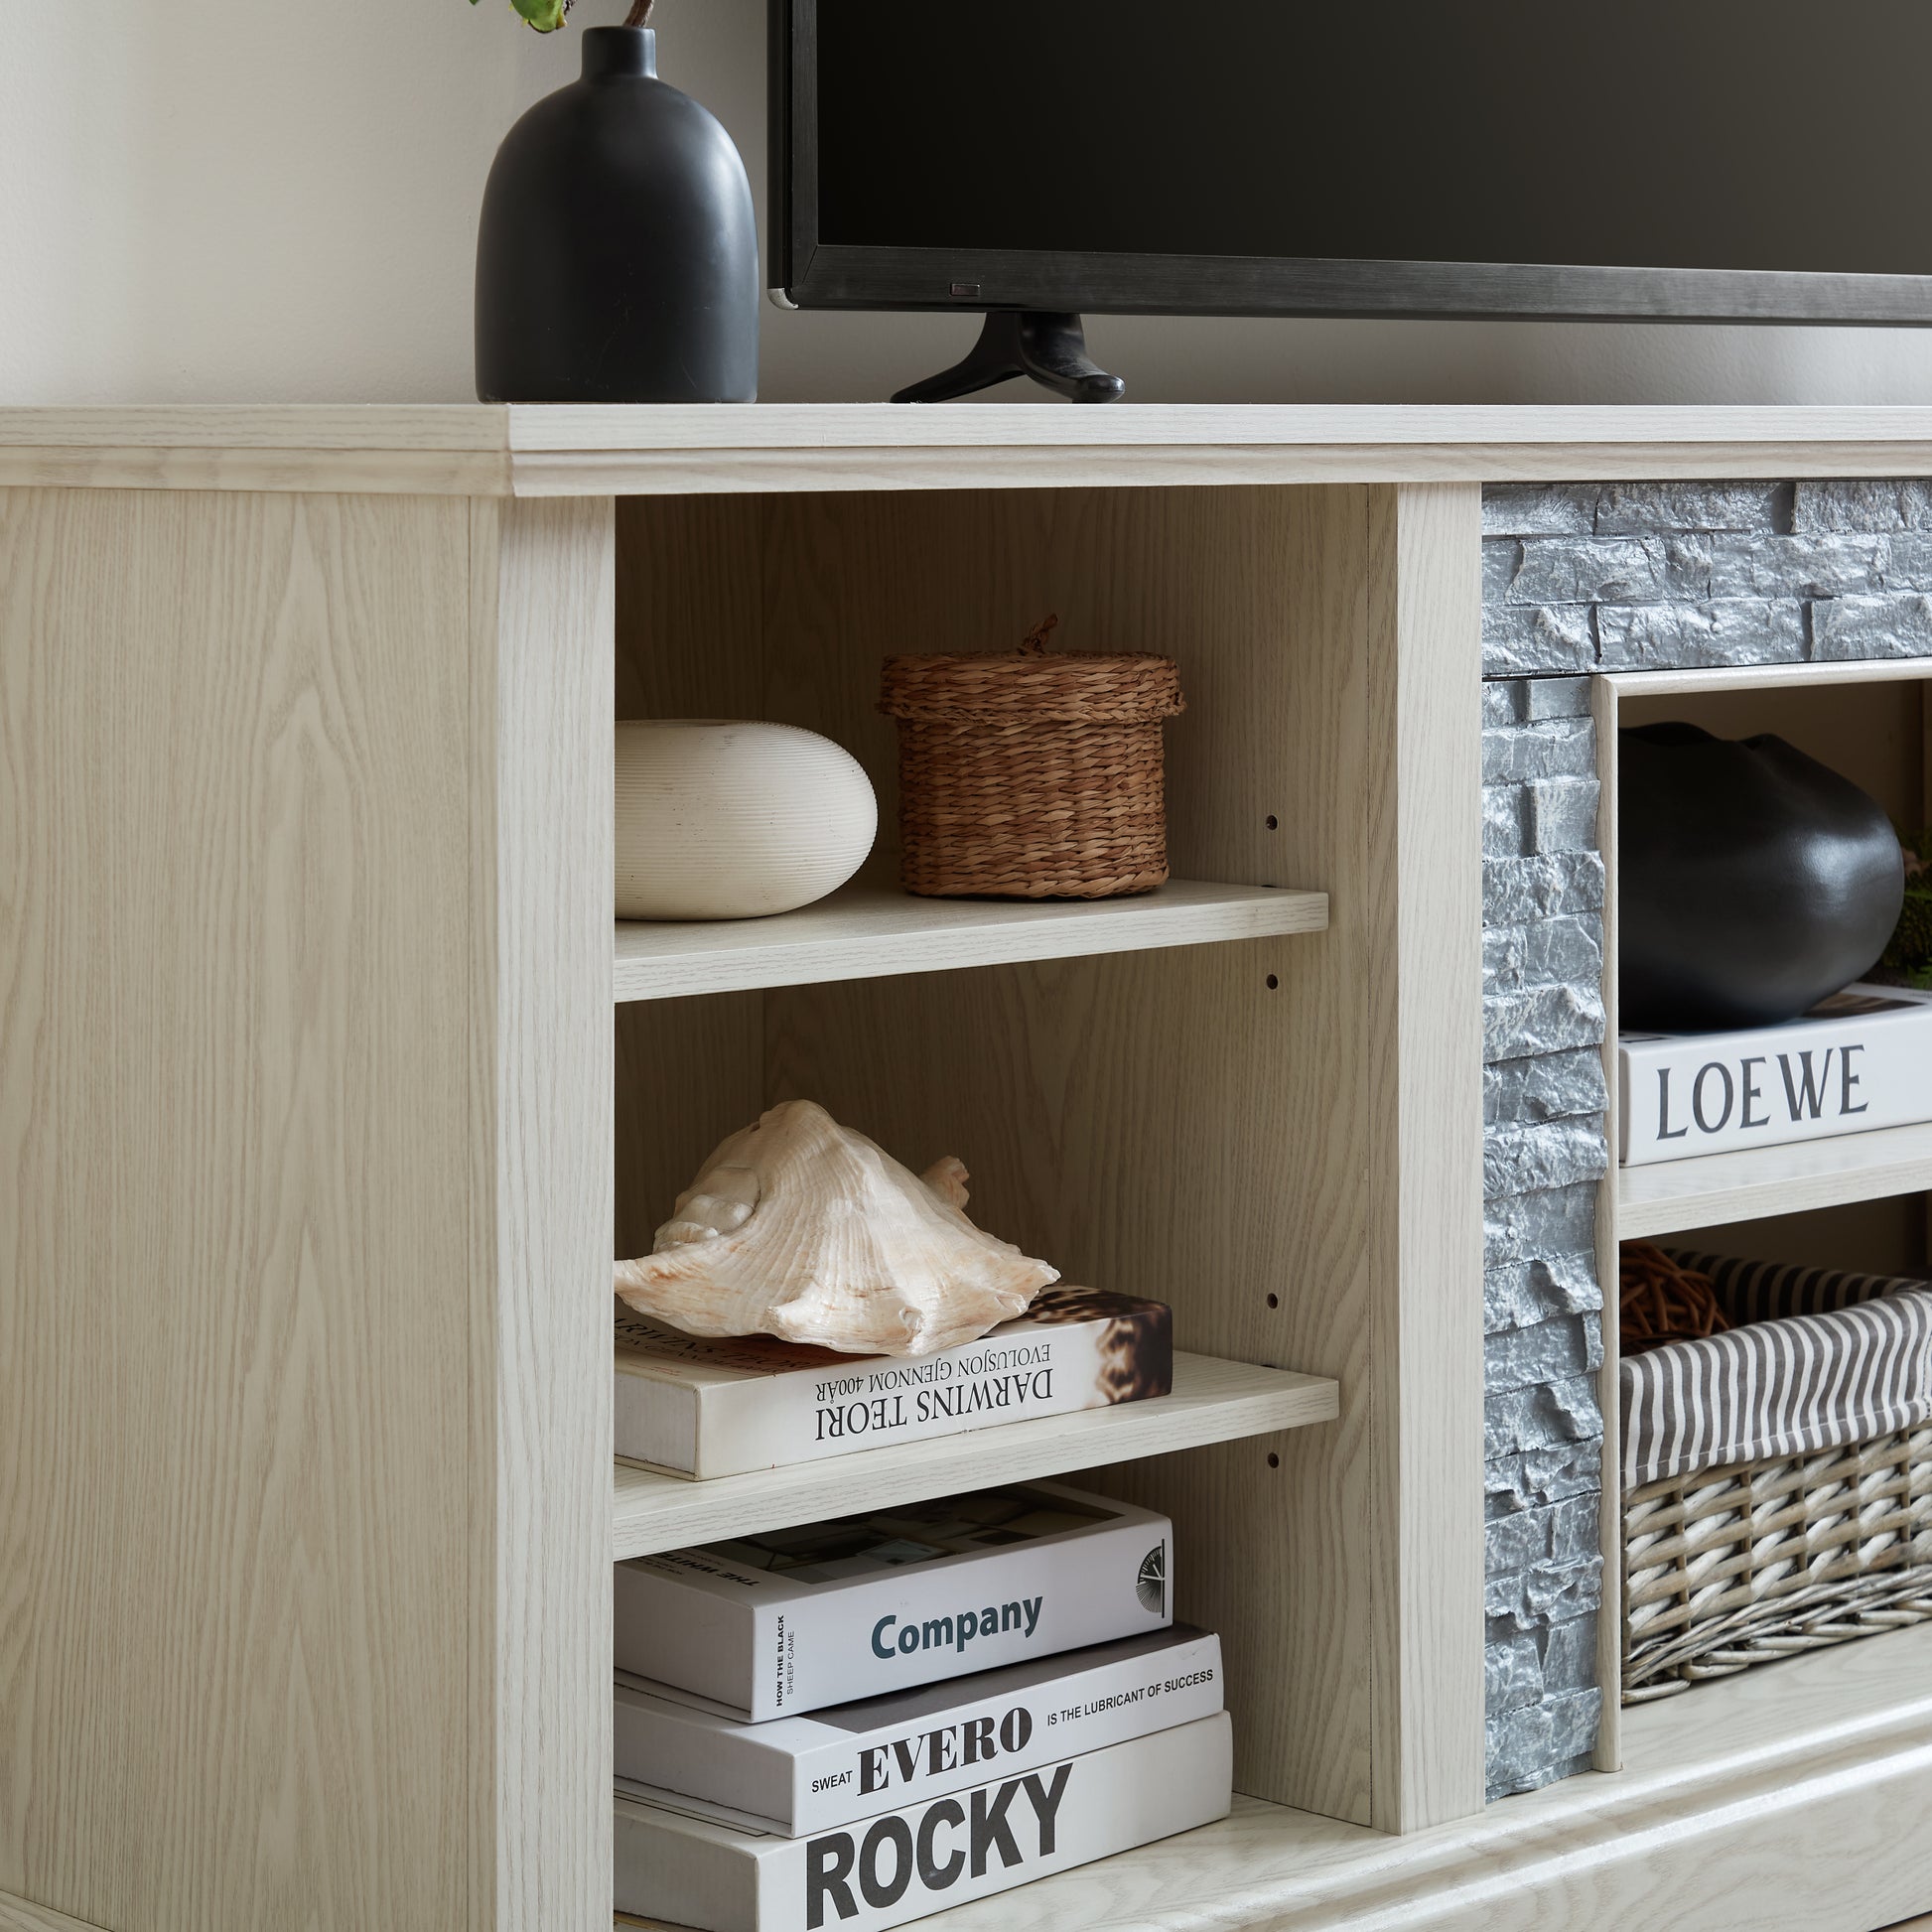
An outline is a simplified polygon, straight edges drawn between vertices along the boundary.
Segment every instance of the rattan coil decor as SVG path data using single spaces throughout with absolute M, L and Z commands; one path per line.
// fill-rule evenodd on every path
M 1168 880 L 1162 726 L 1184 708 L 1174 660 L 1154 654 L 1052 653 L 1045 646 L 1056 620 L 1048 619 L 1016 651 L 978 655 L 905 655 L 886 659 L 880 709 L 898 725 L 901 884 L 918 896 L 1035 898 L 1099 898 L 1146 893 Z
M 1710 1278 L 1684 1267 L 1653 1243 L 1622 1243 L 1620 1260 L 1619 1352 L 1626 1357 L 1681 1339 L 1706 1337 L 1729 1330 L 1730 1323 L 1719 1306 Z
M 1652 1483 L 1625 1494 L 1623 1519 L 1624 1704 L 1678 1695 L 1699 1681 L 1739 1672 L 1756 1664 L 1932 1618 L 1932 1429 L 1915 1429 L 1805 1456 L 1721 1465 L 1689 1477 Z

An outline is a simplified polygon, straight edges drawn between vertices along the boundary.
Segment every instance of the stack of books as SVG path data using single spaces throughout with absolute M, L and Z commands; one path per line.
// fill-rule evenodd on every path
M 616 1901 L 620 1911 L 716 1932 L 870 1932 L 1225 1817 L 1231 1803 L 1231 1744 L 1217 1637 L 1172 1622 L 1169 1521 L 1158 1514 L 1054 1483 L 957 1495 L 616 1565 Z
M 1702 1035 L 1621 1034 L 1619 1040 L 1621 1163 L 1633 1167 L 1911 1125 L 1932 1119 L 1932 992 L 1860 982 L 1827 999 L 1800 1018 L 1780 1026 Z

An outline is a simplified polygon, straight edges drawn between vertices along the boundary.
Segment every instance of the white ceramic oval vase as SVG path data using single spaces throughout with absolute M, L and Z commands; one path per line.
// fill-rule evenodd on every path
M 792 726 L 755 722 L 682 720 L 618 723 L 616 730 L 616 913 L 622 919 L 683 920 L 763 916 L 793 909 L 828 895 L 855 874 L 870 852 L 877 833 L 877 803 L 870 780 L 857 759 L 831 740 Z

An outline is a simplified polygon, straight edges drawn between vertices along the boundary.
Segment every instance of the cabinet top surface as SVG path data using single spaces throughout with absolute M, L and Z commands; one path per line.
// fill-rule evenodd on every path
M 313 405 L 0 408 L 0 484 L 56 486 L 378 490 L 486 495 L 548 495 L 1101 484 L 1664 480 L 1672 478 L 1932 475 L 1932 408 L 1581 407 L 1423 405 L 1132 405 L 1094 409 L 1008 403 L 910 408 L 875 403 L 646 406 Z

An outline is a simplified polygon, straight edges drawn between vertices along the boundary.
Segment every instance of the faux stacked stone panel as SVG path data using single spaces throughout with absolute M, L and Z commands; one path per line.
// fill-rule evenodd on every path
M 1498 486 L 1484 491 L 1484 670 L 1489 678 L 1914 656 L 1932 653 L 1932 484 L 1919 482 Z
M 1601 1585 L 1597 1535 L 1605 1434 L 1596 1396 L 1604 1303 L 1594 1261 L 1596 1186 L 1607 1169 L 1601 972 L 1604 872 L 1596 840 L 1597 784 L 1589 680 L 1597 673 L 1932 655 L 1932 482 L 1766 482 L 1503 486 L 1483 491 L 1486 1495 L 1488 1778 L 1491 1797 L 1534 1788 L 1588 1765 L 1606 1688 L 1596 1685 L 1595 1638 Z
M 1602 977 L 1604 870 L 1597 848 L 1596 747 L 1587 675 L 1490 678 L 1483 690 L 1484 879 L 1485 1459 L 1488 1779 L 1491 1796 L 1533 1788 L 1588 1764 L 1600 1712 L 1594 1647 L 1601 1570 L 1598 1542 L 1602 1427 L 1593 1378 L 1601 1362 L 1601 1297 L 1593 1259 L 1596 1184 L 1606 1170 Z

